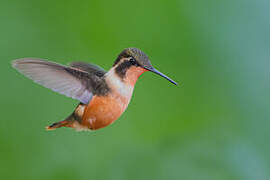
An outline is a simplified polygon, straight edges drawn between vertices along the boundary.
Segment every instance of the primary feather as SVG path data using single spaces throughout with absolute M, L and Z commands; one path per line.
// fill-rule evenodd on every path
M 73 62 L 74 66 L 69 67 L 52 62 L 46 61 L 39 59 L 27 58 L 23 58 L 25 59 L 20 59 L 13 61 L 12 65 L 20 72 L 31 79 L 37 83 L 53 90 L 61 94 L 63 94 L 69 97 L 76 99 L 85 104 L 89 103 L 95 91 L 95 87 L 98 85 L 101 78 L 97 73 L 95 76 L 95 73 L 91 74 L 85 69 L 79 67 Z M 101 70 L 96 70 L 100 74 Z

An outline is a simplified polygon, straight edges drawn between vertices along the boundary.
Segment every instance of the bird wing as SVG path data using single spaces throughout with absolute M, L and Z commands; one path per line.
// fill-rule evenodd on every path
M 92 97 L 94 91 L 101 79 L 101 78 L 97 76 L 84 71 L 77 68 L 61 65 L 53 62 L 46 61 L 39 59 L 26 58 L 22 59 L 19 59 L 12 62 L 13 67 L 23 74 L 37 83 L 53 90 L 59 93 L 78 100 L 84 104 L 88 104 Z
M 101 77 L 107 72 L 104 69 L 94 64 L 91 64 L 83 62 L 72 62 L 68 65 L 70 65 L 70 67 L 78 68 L 78 69 L 88 72 L 89 74 L 93 74 L 99 77 Z

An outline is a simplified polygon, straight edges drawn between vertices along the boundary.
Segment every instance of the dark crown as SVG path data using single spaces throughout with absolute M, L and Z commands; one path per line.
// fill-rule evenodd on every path
M 139 65 L 143 66 L 147 66 L 151 65 L 151 64 L 147 55 L 139 49 L 137 48 L 127 48 L 123 50 L 118 56 L 113 65 L 114 66 L 119 63 L 119 62 L 122 58 L 126 58 L 133 57 L 139 64 Z

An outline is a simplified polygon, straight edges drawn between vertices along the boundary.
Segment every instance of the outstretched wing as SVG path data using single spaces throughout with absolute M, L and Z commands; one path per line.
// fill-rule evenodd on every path
M 88 72 L 89 74 L 93 74 L 99 77 L 101 77 L 107 72 L 104 69 L 96 65 L 83 62 L 71 62 L 70 65 L 72 67 L 77 68 L 84 71 Z
M 12 62 L 13 67 L 17 69 L 17 70 L 37 83 L 69 97 L 76 99 L 85 104 L 89 103 L 93 95 L 95 88 L 100 81 L 100 77 L 94 75 L 90 75 L 88 72 L 75 68 L 66 66 L 51 62 L 46 61 L 39 59 L 23 58 L 25 59 L 19 59 Z

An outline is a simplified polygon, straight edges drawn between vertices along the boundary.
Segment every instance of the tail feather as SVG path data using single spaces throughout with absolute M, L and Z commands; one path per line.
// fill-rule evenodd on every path
M 54 123 L 49 126 L 46 127 L 47 130 L 55 130 L 56 128 L 65 127 L 72 127 L 74 126 L 74 122 L 80 123 L 81 121 L 81 117 L 83 113 L 84 109 L 85 106 L 81 103 L 80 103 L 72 114 L 65 119 L 65 120 L 57 122 Z
M 57 128 L 64 127 L 68 127 L 69 124 L 71 124 L 71 121 L 63 120 L 65 121 L 54 122 L 56 123 L 51 124 L 51 125 L 46 127 L 47 130 L 53 130 Z
M 56 122 L 46 127 L 47 130 L 55 130 L 56 128 L 65 127 L 72 127 L 72 125 L 74 121 L 73 115 L 72 113 L 69 117 L 62 121 Z

